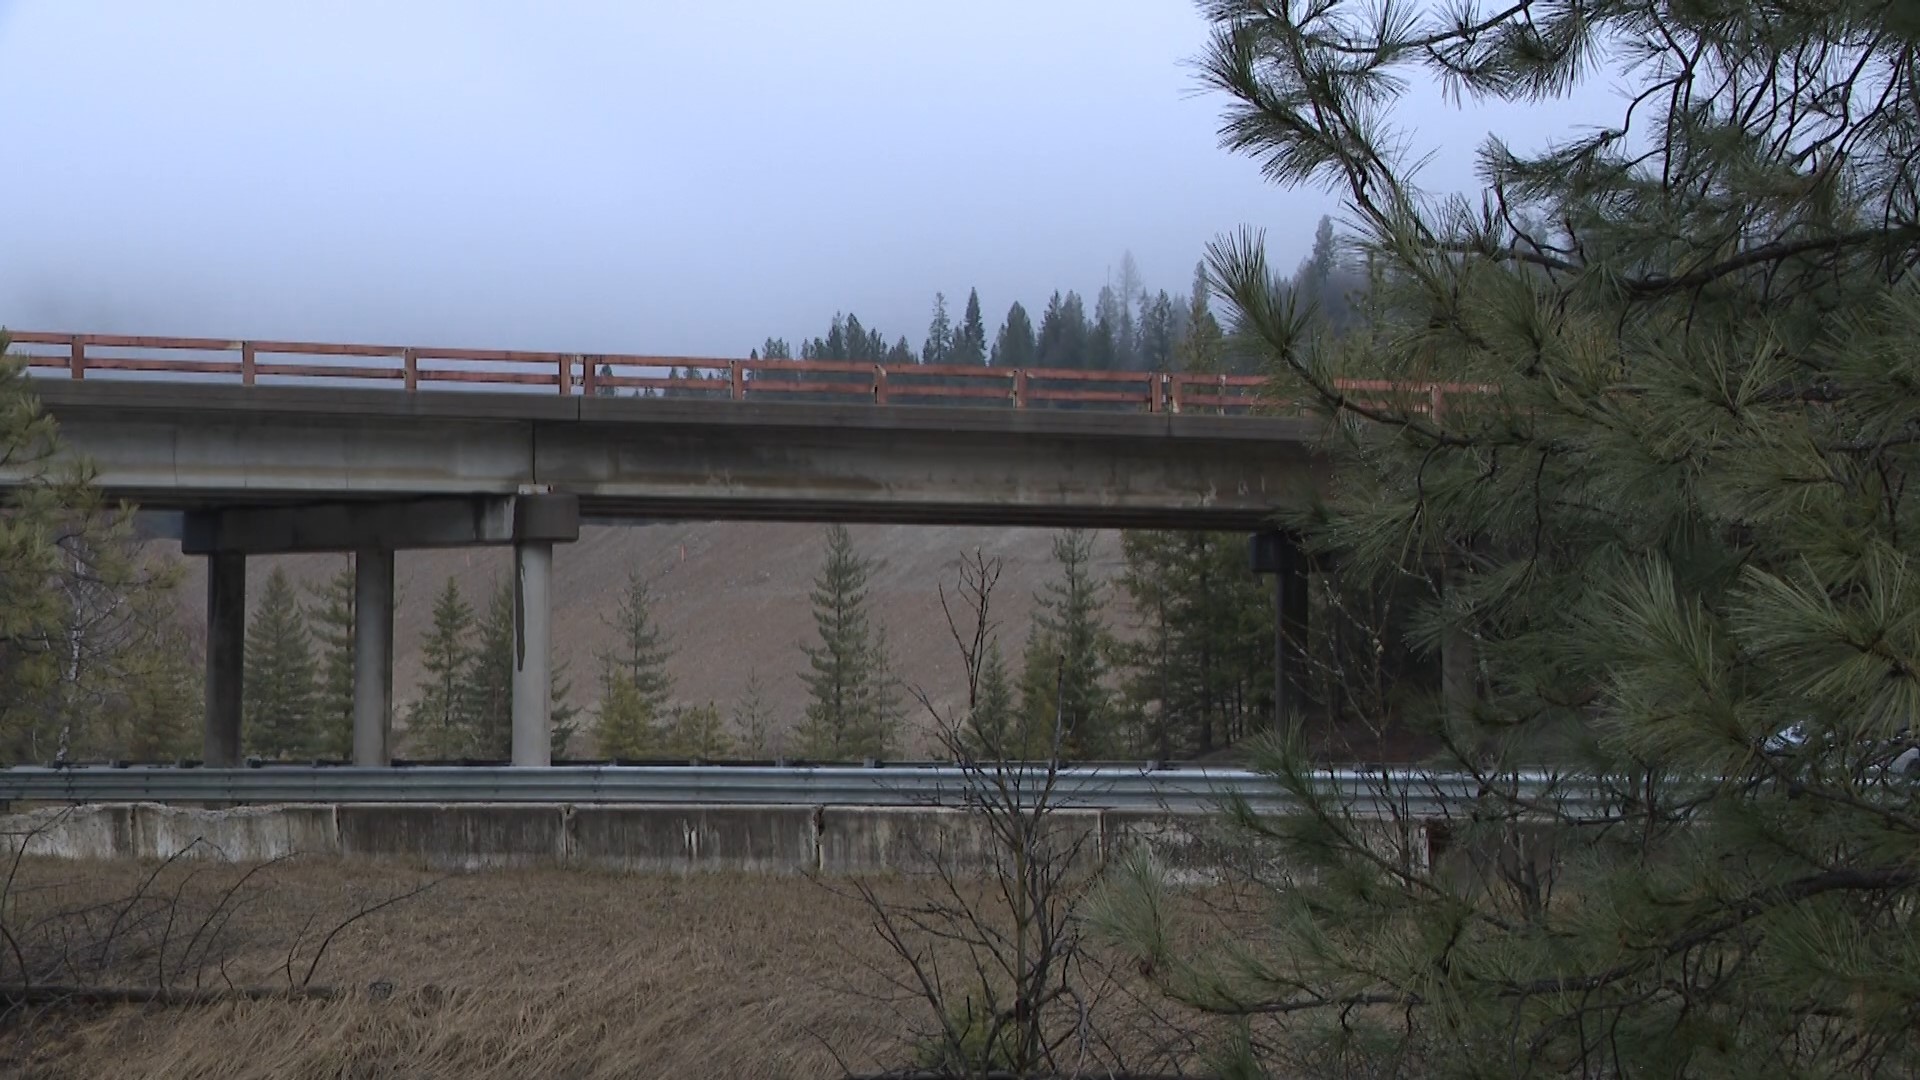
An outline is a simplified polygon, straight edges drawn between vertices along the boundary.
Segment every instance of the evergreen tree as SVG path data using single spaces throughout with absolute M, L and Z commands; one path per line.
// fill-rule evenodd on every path
M 915 362 L 915 356 L 907 339 L 903 334 L 887 352 L 885 358 L 885 364 L 891 368 L 904 368 L 913 366 Z
M 1244 535 L 1131 531 L 1122 536 L 1125 565 L 1120 581 L 1142 622 L 1141 633 L 1115 651 L 1129 671 L 1125 686 L 1128 702 L 1142 722 L 1140 750 L 1162 760 L 1189 753 L 1204 755 L 1251 732 L 1270 727 L 1273 628 L 1271 592 L 1247 567 Z
M 978 366 L 986 364 L 986 337 L 977 290 L 970 290 L 961 326 L 954 339 L 949 363 Z
M 284 569 L 276 566 L 269 576 L 260 601 L 252 615 L 246 639 L 244 665 L 244 730 L 250 752 L 275 759 L 312 755 L 317 739 L 317 700 L 316 673 L 311 640 L 295 590 Z
M 1134 257 L 1130 250 L 1122 254 L 1117 293 L 1118 310 L 1114 318 L 1117 366 L 1124 370 L 1148 370 L 1141 357 L 1140 327 L 1133 316 L 1136 302 L 1144 309 L 1148 297 Z
M 1111 750 L 1113 711 L 1103 679 L 1115 643 L 1102 621 L 1100 589 L 1092 574 L 1092 534 L 1081 529 L 1056 534 L 1051 548 L 1059 573 L 1037 598 L 1039 607 L 1026 649 L 1021 680 L 1023 744 L 1029 751 L 1049 746 L 1056 722 L 1060 725 L 1062 754 L 1070 758 L 1096 757 Z
M 320 656 L 315 755 L 338 760 L 351 760 L 353 750 L 354 638 L 355 572 L 350 558 L 345 566 L 311 592 L 309 614 Z
M 955 343 L 943 293 L 936 293 L 933 314 L 922 349 L 922 363 L 929 365 L 944 365 L 950 363 Z
M 1139 365 L 1142 370 L 1155 371 L 1168 371 L 1174 368 L 1175 319 L 1173 299 L 1162 289 L 1152 298 L 1143 298 L 1138 333 Z
M 474 690 L 469 680 L 475 652 L 473 642 L 474 614 L 450 575 L 435 601 L 432 628 L 422 646 L 423 686 L 407 714 L 408 733 L 419 754 L 431 759 L 451 760 L 469 756 L 473 747 L 476 710 Z
M 491 591 L 485 612 L 478 617 L 477 643 L 470 656 L 465 682 L 470 698 L 471 728 L 461 755 L 490 760 L 506 760 L 512 755 L 512 713 L 515 628 L 511 581 L 502 581 Z
M 787 360 L 793 358 L 790 346 L 784 338 L 768 337 L 757 352 L 758 358 L 770 360 Z
M 1090 333 L 1081 299 L 1077 293 L 1069 291 L 1064 298 L 1058 293 L 1054 293 L 1043 316 L 1036 343 L 1035 367 L 1073 370 L 1084 369 L 1087 365 L 1088 344 Z
M 596 745 L 600 756 L 613 759 L 645 759 L 659 754 L 663 741 L 658 716 L 651 708 L 631 680 L 612 663 L 603 661 L 599 710 L 595 730 Z
M 658 719 L 668 716 L 674 692 L 672 678 L 667 668 L 673 651 L 653 613 L 653 597 L 645 577 L 637 569 L 630 571 L 625 589 L 617 600 L 611 626 L 616 635 L 614 647 L 599 656 L 603 666 L 609 668 L 632 685 L 649 716 Z
M 1125 368 L 1130 362 L 1128 337 L 1131 333 L 1131 319 L 1126 306 L 1112 288 L 1103 286 L 1096 300 L 1096 313 L 1092 335 L 1089 345 L 1088 367 L 1097 370 L 1119 370 Z
M 1356 823 L 1350 795 L 1387 809 L 1430 796 L 1431 783 L 1386 777 L 1333 794 L 1296 736 L 1255 757 L 1299 810 L 1282 819 L 1235 815 L 1262 864 L 1310 868 L 1269 884 L 1262 927 L 1237 927 L 1220 951 L 1185 947 L 1208 936 L 1168 923 L 1160 874 L 1135 862 L 1089 915 L 1164 989 L 1227 1020 L 1222 1075 L 1897 1076 L 1920 1058 L 1919 785 L 1905 771 L 1920 703 L 1920 287 L 1920 209 L 1911 169 L 1920 136 L 1912 7 L 1875 0 L 1766 5 L 1578 0 L 1480 9 L 1450 6 L 1357 17 L 1338 5 L 1209 4 L 1216 31 L 1201 70 L 1230 99 L 1224 129 L 1279 182 L 1335 187 L 1371 272 L 1359 324 L 1339 337 L 1288 300 L 1255 235 L 1220 242 L 1210 259 L 1243 348 L 1324 413 L 1332 476 L 1322 503 L 1285 519 L 1355 582 L 1422 585 L 1413 626 L 1445 670 L 1440 693 L 1412 704 L 1443 745 L 1441 767 L 1466 776 L 1442 831 Z M 1524 103 L 1613 89 L 1623 115 L 1533 154 L 1492 138 L 1479 154 L 1483 196 L 1438 197 L 1417 187 L 1400 98 L 1431 77 L 1465 98 Z M 1345 379 L 1401 381 L 1406 392 L 1343 393 Z
M 967 718 L 962 734 L 962 743 L 970 754 L 983 759 L 1002 754 L 1027 756 L 1028 748 L 1023 739 L 1016 738 L 1018 717 L 1010 674 L 997 640 L 989 643 L 985 657 L 980 666 L 977 699 Z
M 1175 351 L 1175 360 L 1178 370 L 1198 374 L 1215 374 L 1223 370 L 1224 338 L 1220 326 L 1211 312 L 1209 298 L 1211 287 L 1204 263 L 1196 266 L 1193 288 L 1190 298 L 1185 333 Z
M 665 736 L 663 753 L 669 757 L 712 761 L 728 759 L 734 753 L 734 744 L 726 731 L 724 722 L 716 705 L 710 702 L 704 706 L 684 707 L 678 710 Z
M 867 608 L 867 591 L 874 564 L 858 555 L 846 527 L 836 524 L 828 527 L 826 561 L 811 593 L 819 644 L 803 647 L 809 667 L 802 675 L 810 696 L 803 721 L 796 733 L 798 754 L 815 760 L 847 760 L 885 756 L 893 733 L 896 692 L 891 683 L 884 635 L 871 623 Z
M 127 589 L 121 597 L 132 616 L 129 634 L 97 673 L 112 688 L 98 700 L 99 725 L 87 738 L 88 756 L 148 762 L 196 758 L 200 755 L 203 711 L 204 661 L 189 630 L 183 626 L 172 596 L 159 590 Z
M 573 740 L 579 729 L 579 710 L 570 703 L 571 690 L 570 663 L 566 660 L 558 660 L 552 664 L 550 671 L 549 736 L 551 760 L 565 759 L 571 753 Z
M 1035 366 L 1036 348 L 1033 326 L 1024 307 L 1017 301 L 1012 304 L 992 346 L 991 365 L 997 368 L 1020 369 Z
M 765 698 L 764 687 L 755 670 L 750 670 L 742 695 L 735 707 L 732 718 L 736 741 L 744 755 L 753 759 L 765 758 L 773 752 L 772 712 Z

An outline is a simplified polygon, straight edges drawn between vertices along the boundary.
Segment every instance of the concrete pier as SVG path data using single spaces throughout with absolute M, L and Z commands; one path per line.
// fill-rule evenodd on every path
M 382 766 L 390 764 L 392 755 L 392 676 L 395 570 L 395 555 L 391 549 L 367 548 L 355 553 L 353 669 L 353 764 L 361 766 Z
M 210 767 L 233 767 L 241 763 L 246 609 L 246 563 L 244 553 L 218 553 L 208 556 L 207 636 L 203 759 Z
M 553 545 L 547 542 L 533 541 L 516 543 L 513 596 L 515 621 L 511 713 L 511 759 L 514 766 L 545 767 L 551 763 L 550 729 L 551 659 L 551 592 Z

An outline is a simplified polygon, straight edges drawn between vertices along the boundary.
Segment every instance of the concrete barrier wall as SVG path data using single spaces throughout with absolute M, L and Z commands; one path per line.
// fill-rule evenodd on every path
M 735 873 L 855 875 L 928 872 L 941 863 L 961 873 L 985 873 L 1000 853 L 987 820 L 957 809 L 801 806 L 514 804 L 286 804 L 209 810 L 163 804 L 139 803 L 37 809 L 0 816 L 0 851 L 65 858 L 155 860 L 176 857 L 252 862 L 297 854 L 379 859 L 453 870 L 538 866 L 576 866 L 646 873 Z M 1271 874 L 1243 844 L 1228 843 L 1209 816 L 1063 809 L 1054 814 L 1052 845 L 1090 864 L 1144 846 L 1183 880 L 1202 881 L 1248 872 Z

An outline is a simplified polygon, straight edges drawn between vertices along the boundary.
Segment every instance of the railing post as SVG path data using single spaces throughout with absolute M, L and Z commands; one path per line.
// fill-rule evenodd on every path
M 241 369 L 243 386 L 253 386 L 256 382 L 256 362 L 255 349 L 253 343 L 249 341 L 240 342 L 241 355 Z
M 405 389 L 410 392 L 418 390 L 418 357 L 416 351 L 411 348 L 403 349 L 403 364 Z
M 1157 372 L 1148 374 L 1147 381 L 1147 406 L 1149 414 L 1161 411 L 1160 390 L 1161 376 Z
M 82 335 L 73 335 L 70 340 L 70 377 L 74 380 L 84 380 L 86 361 L 84 340 Z
M 1026 408 L 1027 388 L 1027 375 L 1024 369 L 1015 369 L 1013 373 L 1012 400 L 1015 408 Z
M 590 397 L 597 395 L 597 357 L 593 355 L 582 355 L 582 372 L 581 377 L 582 395 Z
M 1440 383 L 1434 383 L 1430 390 L 1430 415 L 1436 427 L 1441 426 L 1442 420 L 1444 392 Z
M 887 376 L 885 366 L 875 363 L 873 377 L 873 395 L 874 403 L 878 405 L 886 405 L 888 397 Z
M 740 361 L 730 359 L 728 363 L 730 390 L 730 396 L 732 400 L 745 400 L 745 374 Z
M 1182 411 L 1185 383 L 1184 379 L 1179 375 L 1169 375 L 1170 390 L 1169 395 L 1169 403 L 1170 411 L 1175 414 L 1180 414 Z
M 558 391 L 561 396 L 572 396 L 572 371 L 575 358 L 573 354 L 559 354 L 556 358 Z

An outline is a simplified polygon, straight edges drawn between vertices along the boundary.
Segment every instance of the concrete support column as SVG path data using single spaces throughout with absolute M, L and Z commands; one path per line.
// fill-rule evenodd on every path
M 542 767 L 551 764 L 550 727 L 551 658 L 550 653 L 551 591 L 553 544 L 545 541 L 526 541 L 515 544 L 514 603 L 515 629 L 512 686 L 512 765 Z
M 246 621 L 246 560 L 244 554 L 224 552 L 210 555 L 207 561 L 207 638 L 203 762 L 209 767 L 236 767 L 241 761 L 244 656 Z
M 356 552 L 354 560 L 355 573 L 353 647 L 353 763 L 358 766 L 386 766 L 392 762 L 392 684 L 395 554 L 390 549 L 366 548 Z
M 1274 664 L 1275 728 L 1282 733 L 1305 714 L 1310 598 L 1308 590 L 1308 560 L 1293 535 L 1277 531 L 1255 534 L 1250 545 L 1252 567 L 1255 572 L 1274 575 L 1275 621 Z

